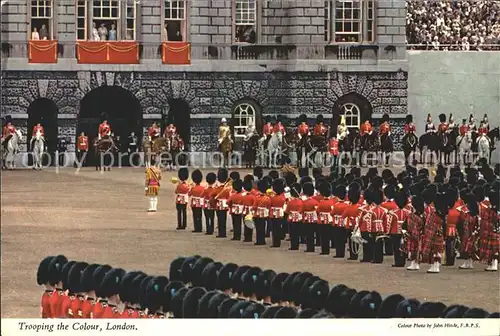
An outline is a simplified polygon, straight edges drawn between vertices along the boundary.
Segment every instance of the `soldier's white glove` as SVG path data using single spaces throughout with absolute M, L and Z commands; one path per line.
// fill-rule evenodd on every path
M 408 234 L 407 233 L 407 230 L 404 230 L 403 228 L 402 233 L 404 235 Z
M 145 187 L 145 191 L 149 190 L 148 189 L 148 187 Z
M 218 143 L 221 144 L 222 143 L 222 139 L 218 139 Z

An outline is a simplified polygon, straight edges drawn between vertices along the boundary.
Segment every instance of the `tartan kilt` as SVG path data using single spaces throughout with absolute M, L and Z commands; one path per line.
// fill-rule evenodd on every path
M 148 186 L 146 191 L 145 192 L 145 196 L 151 197 L 158 196 L 159 192 L 159 186 Z
M 444 240 L 443 236 L 436 236 L 431 243 L 429 253 L 422 253 L 422 262 L 425 263 L 432 263 L 433 261 L 434 255 L 438 253 L 442 255 L 444 251 Z
M 482 261 L 489 262 L 494 256 L 499 254 L 500 252 L 500 234 L 490 233 L 490 235 L 481 240 L 480 245 L 480 258 Z
M 403 246 L 405 254 L 406 253 L 410 253 L 413 255 L 414 255 L 418 252 L 419 248 L 419 239 L 420 238 L 416 237 L 409 236 L 405 238 L 406 244 Z

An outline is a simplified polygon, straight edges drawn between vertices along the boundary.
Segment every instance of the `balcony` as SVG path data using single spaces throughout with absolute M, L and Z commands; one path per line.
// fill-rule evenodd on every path
M 139 64 L 140 60 L 139 43 L 135 41 L 112 41 L 114 42 L 106 41 L 78 41 L 76 44 L 76 57 L 79 64 Z
M 350 60 L 373 59 L 377 59 L 378 53 L 378 45 L 371 44 L 367 45 L 355 44 L 334 44 L 330 45 L 325 45 L 325 59 Z
M 231 59 L 236 60 L 285 60 L 296 59 L 296 45 L 270 44 L 238 44 L 231 46 Z

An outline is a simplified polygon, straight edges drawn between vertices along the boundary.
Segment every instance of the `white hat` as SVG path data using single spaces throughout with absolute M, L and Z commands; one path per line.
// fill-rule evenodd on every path
M 227 122 L 226 118 L 222 118 L 221 121 L 221 123 L 226 123 Z

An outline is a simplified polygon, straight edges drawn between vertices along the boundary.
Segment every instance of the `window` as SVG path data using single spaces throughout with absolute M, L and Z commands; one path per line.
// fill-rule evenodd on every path
M 325 1 L 325 42 L 350 43 L 375 42 L 375 5 L 373 0 L 343 0 L 331 1 Z
M 51 40 L 54 38 L 53 21 L 53 14 L 52 1 L 46 0 L 48 1 L 31 1 L 31 13 L 30 30 L 29 39 L 34 40 Z
M 234 133 L 236 137 L 245 137 L 245 132 L 248 125 L 252 123 L 255 125 L 256 116 L 256 112 L 254 106 L 248 103 L 241 103 L 236 106 L 233 115 Z
M 137 36 L 137 6 L 138 0 L 117 0 L 113 1 L 99 0 L 88 1 L 86 0 L 78 0 L 76 3 L 77 12 L 76 13 L 76 40 L 82 40 L 105 41 L 128 40 L 136 40 Z
M 236 0 L 234 4 L 234 33 L 235 42 L 240 43 L 256 43 L 257 15 L 257 0 Z
M 186 5 L 187 1 L 180 1 L 164 0 L 164 17 L 163 40 L 166 41 L 186 41 L 187 26 L 186 13 Z
M 349 128 L 354 128 L 359 129 L 360 125 L 360 110 L 358 106 L 352 103 L 347 103 L 343 105 L 342 106 L 340 110 L 340 114 L 345 116 L 346 126 Z

